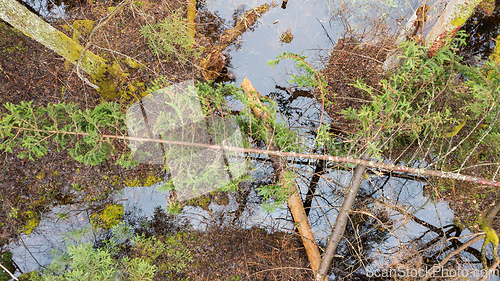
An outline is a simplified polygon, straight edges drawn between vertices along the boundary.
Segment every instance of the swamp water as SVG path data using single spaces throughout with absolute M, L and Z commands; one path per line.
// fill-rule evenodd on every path
M 289 0 L 286 10 L 276 6 L 261 17 L 254 30 L 245 32 L 230 48 L 229 74 L 238 86 L 246 76 L 260 92 L 277 100 L 280 107 L 280 121 L 297 130 L 303 137 L 305 143 L 310 143 L 315 136 L 311 132 L 317 129 L 321 115 L 321 107 L 310 93 L 289 87 L 287 80 L 290 74 L 298 72 L 291 61 L 284 61 L 272 70 L 266 63 L 275 58 L 282 52 L 292 52 L 309 56 L 308 61 L 319 69 L 327 63 L 329 52 L 338 39 L 343 37 L 349 30 L 358 33 L 375 31 L 375 23 L 396 31 L 399 23 L 405 24 L 405 19 L 420 3 L 401 1 L 381 1 L 321 2 Z M 392 233 L 375 226 L 373 222 L 368 224 L 358 223 L 359 229 L 346 229 L 346 236 L 358 235 L 360 243 L 368 255 L 374 258 L 372 263 L 363 265 L 368 272 L 391 261 L 382 253 L 388 253 L 425 234 L 425 242 L 437 237 L 428 228 L 404 217 L 385 207 L 389 203 L 405 206 L 407 212 L 436 227 L 443 228 L 453 223 L 453 212 L 446 202 L 432 201 L 427 196 L 422 182 L 395 178 L 371 177 L 364 181 L 360 191 L 360 198 L 370 198 L 365 201 L 358 199 L 359 206 L 368 206 L 388 215 L 385 223 L 392 224 Z M 38 269 L 40 265 L 50 264 L 52 249 L 62 249 L 62 241 L 65 233 L 89 226 L 89 213 L 82 211 L 87 207 L 82 205 L 67 205 L 53 208 L 49 213 L 44 214 L 38 227 L 29 235 L 22 235 L 18 243 L 9 245 L 17 265 L 25 272 Z M 349 183 L 350 173 L 330 168 L 319 181 L 309 218 L 313 229 L 320 245 L 324 245 L 337 215 L 337 209 L 342 203 L 341 192 Z M 261 206 L 262 200 L 251 184 L 245 208 L 238 219 L 238 225 L 247 228 L 256 226 L 272 230 L 293 230 L 293 223 L 286 208 L 279 208 L 272 212 L 265 212 Z M 129 187 L 114 196 L 115 201 L 122 200 L 126 212 L 138 208 L 142 210 L 142 215 L 152 216 L 156 206 L 166 207 L 169 193 L 157 190 L 161 183 L 148 187 Z M 238 209 L 238 201 L 230 195 L 228 204 L 219 205 L 212 202 L 206 211 L 200 207 L 186 206 L 179 216 L 189 220 L 193 228 L 203 230 L 217 218 L 231 222 L 232 218 L 228 214 Z M 206 1 L 206 8 L 215 13 L 228 24 L 232 23 L 234 14 L 266 3 L 262 1 L 245 2 L 237 1 Z M 293 166 L 298 176 L 297 181 L 303 194 L 307 194 L 308 182 L 314 169 L 314 163 L 298 163 Z M 272 175 L 272 169 L 258 161 L 252 161 L 252 177 L 256 182 L 263 181 Z M 358 266 L 355 255 L 340 247 L 338 252 L 345 252 L 345 270 L 350 266 Z M 290 43 L 280 43 L 280 37 L 288 28 L 294 37 Z M 235 109 L 241 106 L 235 102 L 229 101 Z M 325 115 L 322 122 L 330 122 Z M 435 3 L 434 7 L 438 7 L 443 3 Z M 66 214 L 63 220 L 60 214 Z M 480 249 L 480 243 L 474 247 Z M 90 242 L 94 237 L 88 236 Z

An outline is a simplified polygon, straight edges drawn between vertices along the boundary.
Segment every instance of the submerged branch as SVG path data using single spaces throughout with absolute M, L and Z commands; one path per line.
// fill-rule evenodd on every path
M 431 274 L 435 273 L 434 270 L 438 270 L 444 267 L 449 260 L 454 256 L 458 254 L 469 247 L 476 242 L 482 239 L 485 235 L 486 234 L 479 234 L 479 235 L 462 244 L 462 245 L 453 251 L 451 252 L 442 260 L 436 265 L 433 266 L 431 270 Z M 424 281 L 429 280 L 431 276 L 432 275 L 427 275 L 421 280 Z

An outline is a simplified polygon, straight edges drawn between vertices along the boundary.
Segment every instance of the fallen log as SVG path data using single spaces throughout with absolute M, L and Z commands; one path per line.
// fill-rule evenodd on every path
M 428 55 L 431 57 L 440 49 L 451 41 L 455 35 L 462 26 L 469 18 L 472 14 L 477 6 L 483 1 L 481 0 L 452 0 L 448 3 L 446 8 L 425 38 L 426 45 L 430 47 Z
M 287 161 L 281 157 L 277 156 L 270 156 L 274 167 L 278 174 L 279 181 L 283 187 L 288 187 L 290 195 L 287 204 L 292 214 L 294 221 L 301 236 L 304 247 L 313 271 L 316 272 L 319 268 L 321 260 L 321 256 L 312 231 L 301 199 L 294 179 L 286 175 L 289 174 L 290 170 L 287 166 Z M 273 150 L 280 150 L 273 142 L 272 139 L 273 130 L 267 121 L 270 116 L 261 108 L 262 106 L 258 93 L 246 76 L 241 85 L 246 95 L 249 99 L 252 112 L 256 117 L 266 122 L 266 126 L 270 135 L 267 142 L 268 147 Z
M 219 75 L 223 68 L 225 63 L 225 56 L 221 53 L 244 32 L 250 27 L 255 24 L 260 16 L 269 10 L 271 8 L 267 3 L 254 9 L 247 11 L 233 29 L 227 30 L 223 32 L 218 41 L 218 44 L 206 50 L 202 56 L 203 58 L 200 65 L 203 69 L 202 74 L 206 80 L 214 80 Z

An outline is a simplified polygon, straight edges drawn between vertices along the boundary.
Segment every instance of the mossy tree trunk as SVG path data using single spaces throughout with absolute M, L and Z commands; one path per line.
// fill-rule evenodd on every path
M 429 52 L 430 58 L 440 49 L 451 41 L 462 26 L 469 18 L 477 7 L 483 0 L 452 0 L 447 4 L 446 8 L 439 17 L 437 21 L 425 38 L 423 43 L 430 47 Z M 416 10 L 414 14 L 409 20 L 405 28 L 401 31 L 396 43 L 399 46 L 403 42 L 407 40 L 414 40 L 418 32 L 423 33 L 423 26 L 426 22 L 428 13 L 430 9 L 429 5 L 424 4 Z M 396 49 L 391 52 L 384 63 L 383 68 L 384 72 L 395 69 L 404 61 L 401 57 L 402 54 L 400 49 Z
M 472 14 L 477 6 L 483 1 L 481 0 L 451 0 L 444 11 L 433 26 L 431 30 L 427 35 L 425 41 L 426 45 L 430 46 L 429 55 L 431 56 L 451 40 L 462 26 L 469 18 Z
M 190 37 L 194 40 L 196 31 L 196 26 L 194 22 L 196 15 L 197 12 L 196 7 L 196 0 L 188 0 L 187 7 L 187 21 L 189 25 L 189 29 L 188 32 Z
M 50 25 L 31 12 L 26 8 L 14 0 L 0 0 L 0 18 L 7 22 L 27 36 L 35 40 L 60 55 L 71 63 L 76 64 L 85 48 L 72 39 Z M 87 50 L 82 58 L 81 69 L 90 75 L 94 81 L 100 88 L 100 93 L 108 93 L 116 91 L 116 84 L 109 81 L 120 81 L 127 75 L 118 68 L 110 65 L 107 61 L 91 52 Z

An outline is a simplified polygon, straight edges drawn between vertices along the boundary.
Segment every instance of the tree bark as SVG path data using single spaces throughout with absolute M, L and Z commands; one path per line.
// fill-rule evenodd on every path
M 337 217 L 326 247 L 325 253 L 321 261 L 321 264 L 317 273 L 315 281 L 321 281 L 327 278 L 328 269 L 331 263 L 336 251 L 338 245 L 343 235 L 347 223 L 350 210 L 353 205 L 361 183 L 364 177 L 365 173 L 366 167 L 361 165 L 357 165 L 354 171 L 349 188 L 345 197 L 341 208 L 339 213 Z
M 14 0 L 0 0 L 0 18 L 22 32 L 27 36 L 33 39 L 60 55 L 71 63 L 76 64 L 80 57 L 84 47 L 79 44 L 32 13 L 26 8 Z M 87 50 L 84 55 L 81 61 L 81 69 L 90 75 L 97 85 L 101 85 L 110 86 L 108 82 L 114 78 L 118 77 L 122 78 L 126 75 L 116 67 L 111 66 L 102 58 Z
M 482 0 L 451 0 L 439 18 L 425 38 L 424 43 L 430 47 L 429 52 L 429 57 L 432 57 L 437 51 L 450 42 L 457 32 L 473 13 L 478 4 L 482 2 Z M 395 43 L 398 47 L 405 41 L 413 39 L 411 35 L 423 30 L 423 25 L 427 19 L 427 13 L 430 7 L 424 4 L 418 8 L 408 22 L 405 28 L 400 33 Z M 402 59 L 398 57 L 403 53 L 397 48 L 390 53 L 384 63 L 383 68 L 385 72 L 396 68 L 402 63 Z
M 269 4 L 265 4 L 248 11 L 244 14 L 242 19 L 238 22 L 234 28 L 223 32 L 218 41 L 218 44 L 209 49 L 206 50 L 202 56 L 204 59 L 200 62 L 200 66 L 204 69 L 202 73 L 206 80 L 212 80 L 219 76 L 225 64 L 225 56 L 221 53 L 244 32 L 250 27 L 254 25 L 261 16 L 263 14 L 267 12 L 270 8 Z
M 477 5 L 483 1 L 481 0 L 452 0 L 448 3 L 446 8 L 425 38 L 426 45 L 430 46 L 429 56 L 432 56 L 452 39 L 458 31 L 473 13 Z

